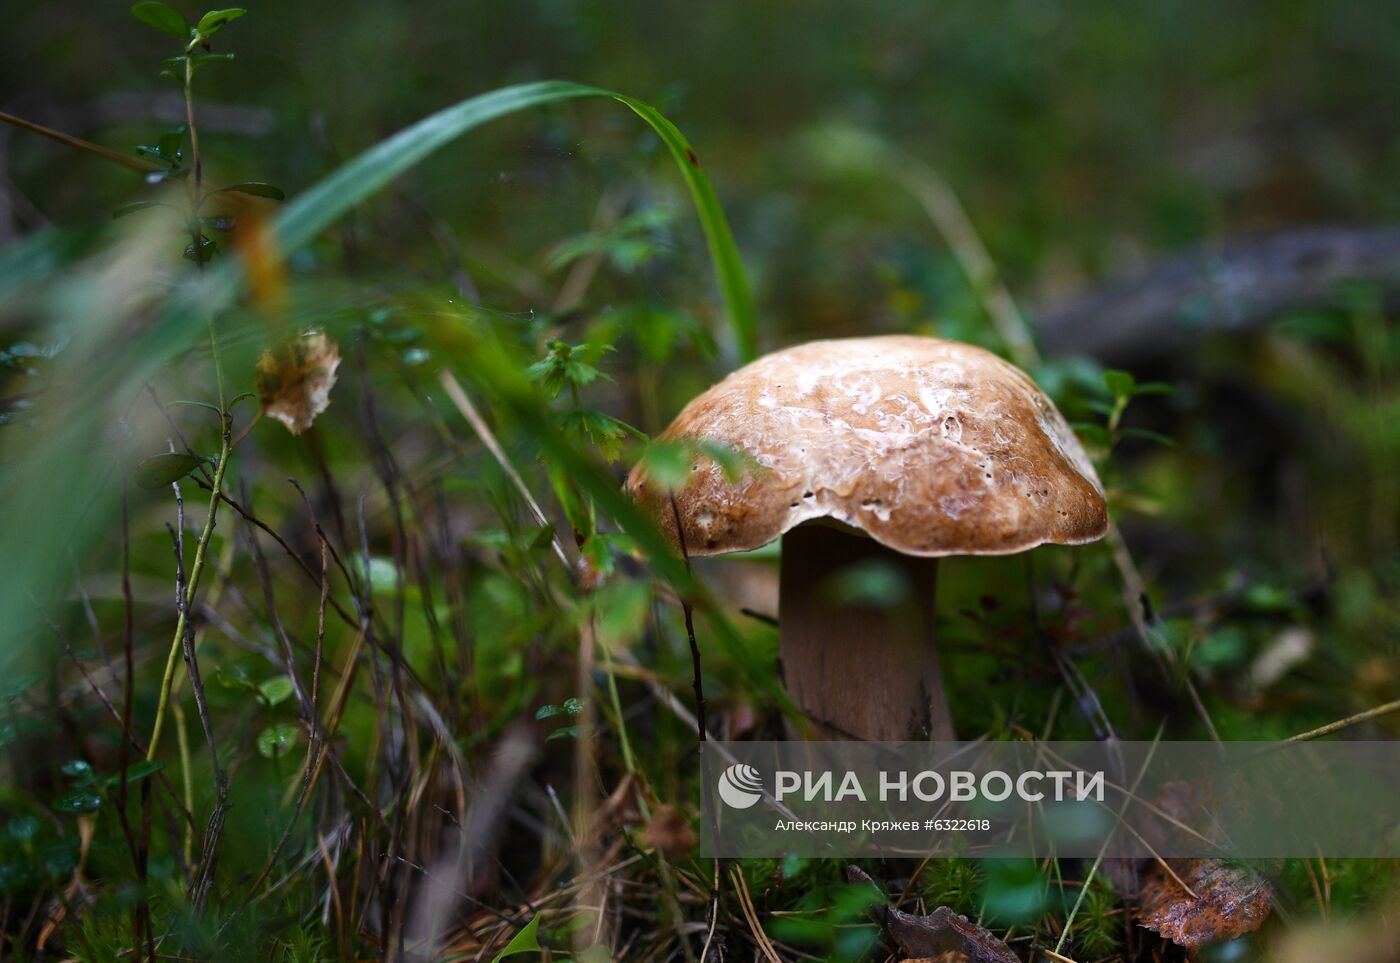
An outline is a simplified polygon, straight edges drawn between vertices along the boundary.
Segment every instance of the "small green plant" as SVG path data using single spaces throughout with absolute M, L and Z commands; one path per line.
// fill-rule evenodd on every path
M 559 738 L 572 738 L 578 734 L 577 726 L 570 721 L 577 718 L 584 709 L 584 700 L 576 697 L 570 697 L 560 704 L 547 704 L 538 708 L 535 714 L 535 720 L 540 721 L 548 719 L 571 720 L 552 730 L 546 738 L 547 741 Z
M 1105 459 L 1123 438 L 1138 438 L 1169 446 L 1174 445 L 1173 439 L 1159 433 L 1135 427 L 1122 427 L 1122 420 L 1132 401 L 1145 396 L 1171 394 L 1171 385 L 1157 382 L 1139 383 L 1130 372 L 1112 369 L 1103 372 L 1103 383 L 1111 400 L 1085 399 L 1081 405 L 1105 417 L 1103 423 L 1077 422 L 1072 425 L 1083 439 L 1101 451 Z
M 1066 946 L 1072 946 L 1073 954 L 1077 959 L 1099 960 L 1110 956 L 1119 950 L 1122 938 L 1122 917 L 1115 912 L 1120 902 L 1119 897 L 1101 881 L 1096 873 L 1073 921 L 1073 928 Z
M 222 194 L 236 193 L 277 200 L 285 198 L 282 189 L 264 182 L 237 182 L 208 191 L 204 189 L 204 159 L 201 152 L 193 99 L 194 79 L 201 66 L 234 60 L 233 52 L 213 52 L 210 42 L 221 29 L 247 12 L 242 7 L 208 11 L 191 27 L 176 9 L 157 0 L 146 0 L 132 7 L 132 15 L 141 22 L 182 42 L 183 52 L 161 62 L 161 76 L 180 84 L 186 109 L 186 123 L 166 132 L 152 145 L 139 145 L 136 151 L 155 164 L 157 168 L 146 175 L 147 184 L 156 185 L 172 181 L 186 184 L 186 206 L 183 212 L 189 241 L 183 255 L 200 267 L 214 258 L 221 247 L 207 232 L 227 232 L 236 226 L 235 216 L 205 214 L 205 203 Z M 172 206 L 160 201 L 143 200 L 129 203 L 112 212 L 116 219 L 142 210 Z M 189 140 L 188 157 L 183 145 Z
M 962 915 L 974 912 L 978 909 L 983 885 L 983 874 L 978 863 L 965 859 L 938 859 L 930 862 L 923 875 L 922 889 L 926 903 L 930 906 L 948 906 Z

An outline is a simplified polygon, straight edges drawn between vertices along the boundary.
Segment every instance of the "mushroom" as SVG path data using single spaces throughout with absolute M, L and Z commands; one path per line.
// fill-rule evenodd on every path
M 684 484 L 671 490 L 652 482 L 640 464 L 628 475 L 628 490 L 691 557 L 753 550 L 782 537 L 779 614 L 779 656 L 784 683 L 816 737 L 876 741 L 955 738 L 936 647 L 934 604 L 938 558 L 950 555 L 998 555 L 1022 552 L 1044 543 L 1079 544 L 1102 538 L 1109 526 L 1102 487 L 1082 446 L 1058 410 L 1025 373 L 985 349 L 926 336 L 883 336 L 812 342 L 769 354 L 729 375 L 689 403 L 660 438 L 718 443 L 748 454 L 758 467 L 738 480 L 727 478 L 715 460 L 697 454 Z M 852 604 L 833 577 L 871 566 L 903 574 L 903 600 L 887 605 Z

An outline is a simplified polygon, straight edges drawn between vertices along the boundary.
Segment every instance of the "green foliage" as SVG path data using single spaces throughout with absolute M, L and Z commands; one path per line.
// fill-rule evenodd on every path
M 630 273 L 645 265 L 656 254 L 662 230 L 670 224 L 672 217 L 670 212 L 661 208 L 648 208 L 621 218 L 604 230 L 587 232 L 560 242 L 549 255 L 549 266 L 553 269 L 560 269 L 583 257 L 596 254 L 605 256 L 619 272 Z
M 975 861 L 959 859 L 938 859 L 930 861 L 921 878 L 922 889 L 925 900 L 930 906 L 947 906 L 961 914 L 975 913 L 979 910 L 984 883 L 981 865 Z
M 268 707 L 273 707 L 291 697 L 294 692 L 294 684 L 290 677 L 283 675 L 278 675 L 270 678 L 258 685 L 257 690 Z
M 198 456 L 180 452 L 166 452 L 153 455 L 141 461 L 133 470 L 133 481 L 140 487 L 146 489 L 159 489 L 178 481 L 197 469 L 203 463 L 216 461 L 216 459 Z
M 769 872 L 780 874 L 782 887 L 792 893 L 789 912 L 769 922 L 767 929 L 773 938 L 829 960 L 854 961 L 867 958 L 880 942 L 880 931 L 868 918 L 868 908 L 880 898 L 868 885 L 845 883 L 831 869 L 832 861 L 794 860 L 768 861 L 766 866 L 754 861 L 745 861 L 743 867 L 751 892 L 763 893 Z
M 564 434 L 576 440 L 581 447 L 593 447 L 606 462 L 616 461 L 622 456 L 624 443 L 630 438 L 645 439 L 642 433 L 611 416 L 595 411 L 578 408 L 563 414 L 560 424 Z
M 194 29 L 194 40 L 201 44 L 207 44 L 211 37 L 229 23 L 242 16 L 247 12 L 244 8 L 226 8 L 207 12 L 200 19 Z
M 1119 951 L 1122 939 L 1122 917 L 1115 912 L 1120 902 L 1119 897 L 1099 881 L 1096 876 L 1075 917 L 1069 945 L 1078 958 L 1095 960 L 1108 958 Z
M 510 956 L 531 952 L 539 952 L 542 948 L 539 942 L 538 933 L 541 918 L 539 914 L 535 914 L 526 925 L 517 932 L 500 952 L 493 957 L 492 963 L 497 963 Z
M 562 341 L 552 341 L 547 344 L 548 352 L 544 358 L 527 369 L 528 376 L 540 383 L 543 391 L 550 397 L 556 396 L 567 386 L 572 392 L 599 379 L 612 380 L 597 368 L 576 356 L 576 352 L 581 353 L 589 350 L 587 345 L 572 346 Z
M 536 721 L 560 717 L 567 719 L 575 719 L 582 710 L 584 705 L 584 700 L 576 697 L 571 697 L 559 705 L 548 704 L 540 707 L 535 714 Z M 546 741 L 565 738 L 572 738 L 578 735 L 578 727 L 570 722 L 550 730 Z
M 583 706 L 583 700 L 572 696 L 559 705 L 549 704 L 540 707 L 535 714 L 536 721 L 563 715 L 573 717 L 578 715 Z
M 676 487 L 683 483 L 690 473 L 700 471 L 711 463 L 719 467 L 724 477 L 730 481 L 737 481 L 746 475 L 759 470 L 757 463 L 747 453 L 713 441 L 689 438 L 654 439 L 647 444 L 637 459 L 649 477 L 662 487 Z
M 1160 433 L 1140 428 L 1122 426 L 1123 418 L 1133 400 L 1145 396 L 1171 394 L 1172 386 L 1162 383 L 1138 383 L 1132 374 L 1117 369 L 1103 372 L 1103 383 L 1111 399 L 1107 402 L 1095 399 L 1083 400 L 1080 405 L 1103 416 L 1106 422 L 1102 425 L 1082 422 L 1075 423 L 1074 427 L 1083 439 L 1102 450 L 1106 456 L 1122 438 L 1134 437 L 1169 446 L 1175 444 L 1171 438 Z
M 189 39 L 190 28 L 179 12 L 169 5 L 155 0 L 144 0 L 131 7 L 131 13 L 136 19 L 149 26 L 178 40 L 185 41 Z
M 296 726 L 288 723 L 278 723 L 264 728 L 257 736 L 256 743 L 259 754 L 268 759 L 279 759 L 288 754 L 296 747 L 300 733 Z
M 281 189 L 273 185 L 261 182 L 239 182 L 241 183 L 230 184 L 209 192 L 209 196 L 230 192 L 239 193 L 276 200 L 283 200 L 286 196 Z

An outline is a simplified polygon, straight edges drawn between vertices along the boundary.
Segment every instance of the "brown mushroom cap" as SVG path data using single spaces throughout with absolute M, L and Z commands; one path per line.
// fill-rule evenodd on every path
M 1108 522 L 1102 487 L 1083 448 L 1053 403 L 1022 371 L 988 351 L 962 343 L 918 336 L 886 336 L 812 342 L 770 354 L 736 371 L 689 403 L 660 438 L 715 441 L 748 454 L 760 467 L 732 482 L 712 459 L 697 455 L 688 480 L 674 492 L 688 553 L 697 557 L 760 548 L 804 521 L 828 518 L 862 530 L 889 548 L 911 555 L 1008 554 L 1046 543 L 1079 544 L 1104 536 Z M 667 490 L 651 483 L 640 465 L 628 476 L 628 489 L 675 540 L 675 520 Z

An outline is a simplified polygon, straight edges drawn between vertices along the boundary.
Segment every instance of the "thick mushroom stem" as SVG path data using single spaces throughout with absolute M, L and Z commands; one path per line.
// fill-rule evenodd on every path
M 935 637 L 935 600 L 937 559 L 908 556 L 887 548 L 873 540 L 821 522 L 800 525 L 783 535 L 780 587 L 780 657 L 785 686 L 809 721 L 811 738 L 874 741 L 953 740 L 955 736 L 945 696 Z M 904 577 L 904 600 L 882 607 L 844 601 L 841 574 L 875 562 L 887 564 Z

